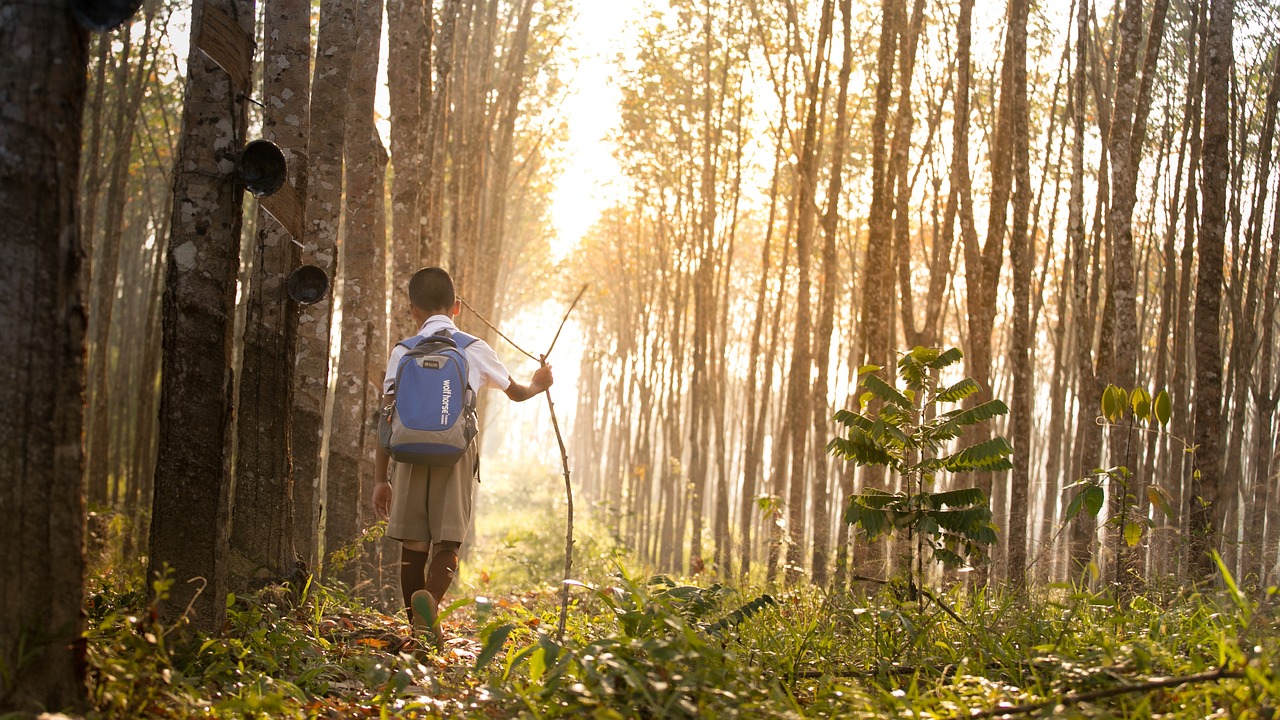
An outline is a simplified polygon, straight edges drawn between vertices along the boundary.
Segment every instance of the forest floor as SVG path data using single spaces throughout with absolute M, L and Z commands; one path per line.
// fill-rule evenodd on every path
M 1275 591 L 1241 591 L 1228 576 L 1220 589 L 1204 592 L 1150 589 L 1119 604 L 1110 595 L 1063 587 L 1040 587 L 1027 595 L 938 587 L 926 598 L 897 583 L 833 595 L 807 587 L 768 594 L 758 588 L 733 588 L 705 578 L 680 579 L 631 572 L 626 558 L 585 536 L 564 638 L 558 639 L 559 595 L 553 583 L 551 530 L 542 537 L 510 541 L 492 556 L 475 558 L 443 620 L 447 640 L 440 652 L 415 637 L 401 614 L 385 615 L 336 586 L 270 587 L 252 597 L 228 598 L 228 621 L 220 635 L 190 639 L 155 622 L 139 583 L 115 572 L 96 576 L 89 592 L 91 717 L 342 718 L 524 717 L 533 718 L 799 717 L 908 718 L 1052 717 L 1103 718 L 1274 718 L 1280 705 L 1280 628 Z M 492 579 L 500 575 L 513 581 L 499 588 Z

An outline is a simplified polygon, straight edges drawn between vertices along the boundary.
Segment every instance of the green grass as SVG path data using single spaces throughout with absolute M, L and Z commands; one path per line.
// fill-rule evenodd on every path
M 228 628 L 220 637 L 187 639 L 151 620 L 141 588 L 113 576 L 96 579 L 90 601 L 89 661 L 94 717 L 702 717 L 835 717 L 960 718 L 1006 706 L 1049 703 L 1021 717 L 1140 718 L 1274 718 L 1279 691 L 1280 643 L 1273 591 L 1249 596 L 1229 584 L 1221 591 L 1137 597 L 1118 607 L 1109 597 L 1056 586 L 1027 597 L 954 588 L 937 596 L 960 620 L 935 603 L 897 597 L 892 585 L 875 594 L 830 596 L 812 588 L 765 597 L 765 590 L 650 576 L 631 569 L 608 542 L 585 554 L 564 643 L 555 643 L 557 559 L 550 532 L 512 530 L 520 537 L 476 562 L 472 580 L 444 624 L 452 639 L 441 655 L 412 643 L 402 618 L 386 616 L 329 587 L 269 588 L 253 598 L 229 598 Z M 1198 680 L 1169 687 L 1136 689 L 1154 679 L 1200 675 Z M 517 578 L 515 583 L 497 582 L 494 572 Z M 1205 677 L 1222 668 L 1228 677 Z
M 413 640 L 402 615 L 385 615 L 337 586 L 270 587 L 251 597 L 228 597 L 228 625 L 215 637 L 188 636 L 185 629 L 157 624 L 140 581 L 116 564 L 99 563 L 88 597 L 87 655 L 93 718 L 521 717 L 526 718 L 836 717 L 849 718 L 964 718 L 1027 705 L 1018 717 L 1115 718 L 1274 718 L 1280 695 L 1280 627 L 1276 591 L 1242 592 L 1224 571 L 1221 590 L 1154 589 L 1118 604 L 1113 597 L 1064 586 L 1039 587 L 1028 595 L 948 587 L 922 603 L 904 581 L 832 596 L 812 587 L 788 591 L 720 584 L 713 578 L 658 577 L 640 567 L 610 530 L 579 516 L 571 607 L 563 643 L 555 639 L 565 530 L 561 479 L 551 471 L 530 474 L 526 466 L 486 465 L 475 545 L 445 611 L 446 649 L 440 654 Z

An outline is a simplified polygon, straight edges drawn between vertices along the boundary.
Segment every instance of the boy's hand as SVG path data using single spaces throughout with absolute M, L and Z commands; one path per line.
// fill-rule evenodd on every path
M 551 365 L 545 364 L 539 367 L 533 374 L 530 385 L 534 388 L 536 392 L 544 391 L 553 385 L 554 380 Z
M 389 482 L 383 481 L 379 481 L 374 485 L 372 497 L 372 501 L 377 519 L 384 520 L 388 518 L 392 496 L 392 487 Z

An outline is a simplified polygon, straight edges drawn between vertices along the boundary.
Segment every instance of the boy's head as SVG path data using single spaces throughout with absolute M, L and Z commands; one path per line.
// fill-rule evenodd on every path
M 456 313 L 457 300 L 452 279 L 447 271 L 439 267 L 427 267 L 416 272 L 410 280 L 408 289 L 411 305 L 425 316 L 437 314 L 451 315 Z

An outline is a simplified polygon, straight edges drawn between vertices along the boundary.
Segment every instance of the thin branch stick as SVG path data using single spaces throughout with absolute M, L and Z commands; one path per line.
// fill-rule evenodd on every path
M 561 590 L 561 607 L 557 631 L 557 643 L 563 643 L 567 620 L 569 596 L 572 563 L 574 510 L 572 489 L 567 451 L 554 409 L 554 404 L 548 389 L 546 393 L 548 409 L 560 452 L 567 502 L 567 516 L 564 579 Z M 503 333 L 465 301 L 459 298 L 463 305 L 481 321 L 516 349 L 531 359 L 545 365 L 570 315 L 590 284 L 585 283 L 564 315 L 548 350 L 540 357 L 536 357 L 523 349 Z
M 994 708 L 968 715 L 958 715 L 957 718 L 964 717 L 972 719 L 999 717 L 1028 714 L 1059 705 L 1066 705 L 1092 701 L 1125 694 L 1140 693 L 1192 683 L 1209 682 L 1227 678 L 1243 678 L 1244 672 L 1222 668 L 1187 676 L 1160 678 L 1132 685 L 1124 685 L 1096 691 L 1063 695 L 1046 701 L 1002 708 Z
M 461 303 L 484 324 L 491 329 L 518 351 L 536 362 L 544 362 L 525 350 L 504 334 L 492 323 L 477 311 L 464 299 L 459 296 L 458 298 Z
M 563 317 L 550 346 L 546 352 L 542 356 L 544 360 L 550 355 L 556 343 L 567 320 L 581 298 L 589 286 L 589 284 L 584 284 Z
M 568 610 L 571 572 L 574 540 L 573 535 L 574 509 L 572 488 L 566 447 L 557 420 L 551 396 L 548 390 L 546 396 L 549 413 L 560 451 L 567 503 L 567 520 L 565 548 L 564 581 L 561 588 L 561 606 L 557 630 L 557 643 L 563 644 L 564 635 L 566 627 Z

